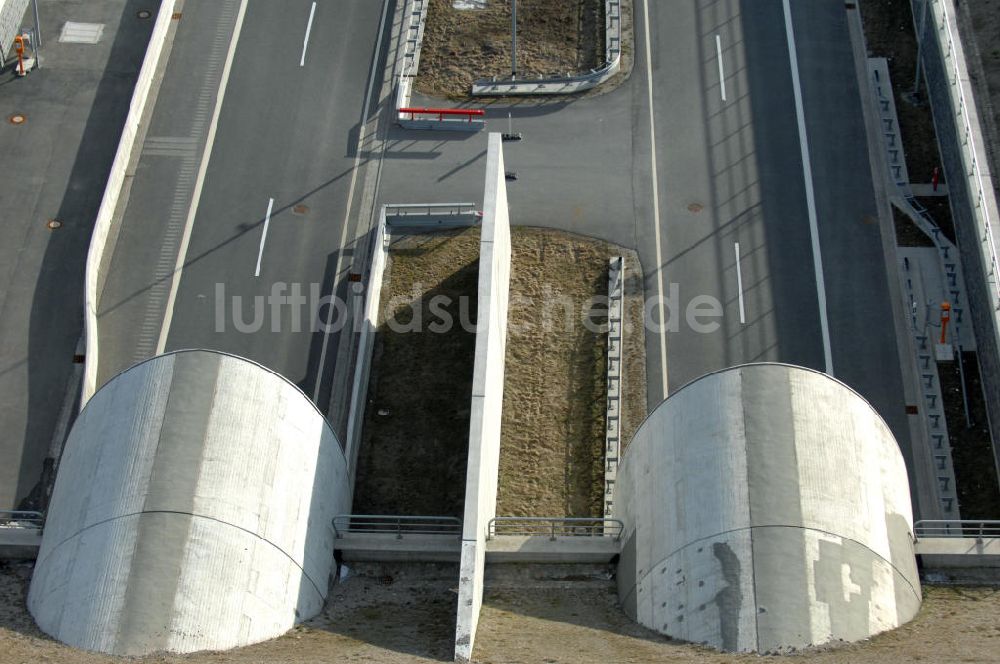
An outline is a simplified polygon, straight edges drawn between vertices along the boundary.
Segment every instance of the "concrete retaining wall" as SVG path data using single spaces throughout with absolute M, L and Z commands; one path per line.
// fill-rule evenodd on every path
M 775 652 L 838 640 L 855 641 L 906 623 L 919 609 L 921 597 L 912 541 L 912 517 L 905 463 L 890 430 L 869 404 L 846 386 L 821 373 L 785 365 L 748 365 L 708 375 L 682 388 L 659 406 L 643 423 L 625 451 L 616 486 L 615 513 L 626 525 L 617 579 L 624 611 L 643 625 L 670 636 L 730 651 Z
M 18 33 L 30 0 L 0 0 L 0 60 L 4 60 L 12 48 L 14 38 Z
M 976 337 L 984 392 L 993 435 L 995 464 L 1000 472 L 1000 448 L 997 444 L 997 431 L 1000 427 L 1000 276 L 997 263 L 997 252 L 1000 247 L 1000 216 L 978 111 L 976 106 L 964 48 L 960 37 L 953 0 L 929 0 L 923 55 L 926 77 L 945 173 L 949 186 L 950 202 L 963 265 L 973 325 Z M 913 0 L 912 4 L 918 31 L 923 0 Z
M 285 378 L 244 359 L 207 351 L 187 351 L 156 357 L 112 378 L 92 399 L 74 424 L 58 474 L 27 604 L 42 631 L 71 646 L 121 655 L 227 649 L 273 638 L 320 611 L 326 597 L 334 547 L 333 517 L 349 510 L 350 496 L 347 463 L 334 433 L 312 402 Z
M 86 264 L 84 313 L 85 317 L 86 359 L 81 399 L 81 410 L 97 390 L 99 347 L 97 316 L 100 285 L 103 281 L 102 269 L 106 269 L 107 262 L 105 254 L 109 247 L 109 238 L 115 235 L 112 226 L 116 220 L 115 215 L 133 156 L 154 78 L 163 53 L 172 18 L 176 0 L 162 0 L 140 72 L 136 82 L 130 106 L 99 210 L 95 221 Z
M 462 544 L 455 654 L 456 661 L 470 661 L 482 600 L 488 522 L 495 516 L 503 397 L 507 322 L 511 261 L 510 228 L 501 134 L 491 133 L 489 138 L 480 251 L 477 327 L 469 441 L 469 451 Z

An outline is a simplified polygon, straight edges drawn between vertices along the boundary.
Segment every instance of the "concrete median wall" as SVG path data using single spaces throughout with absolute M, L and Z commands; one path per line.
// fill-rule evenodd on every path
M 153 84 L 164 51 L 176 0 L 162 0 L 140 72 L 136 82 L 129 110 L 94 225 L 86 264 L 84 313 L 85 319 L 86 356 L 81 401 L 81 410 L 97 390 L 99 343 L 97 316 L 100 292 L 109 260 L 108 251 L 113 249 L 113 238 L 118 234 L 113 226 L 116 221 L 116 213 L 126 182 Z
M 491 133 L 489 138 L 480 251 L 477 327 L 469 441 L 469 452 L 462 543 L 455 653 L 456 661 L 470 661 L 482 602 L 488 521 L 495 517 L 503 398 L 511 258 L 510 229 L 501 134 Z
M 890 430 L 871 406 L 849 388 L 822 373 L 785 365 L 746 365 L 706 376 L 682 388 L 659 406 L 641 426 L 625 451 L 616 486 L 615 513 L 626 524 L 618 573 L 619 595 L 626 613 L 645 626 L 670 636 L 730 651 L 777 652 L 840 640 L 857 641 L 908 622 L 920 608 L 921 594 L 912 541 L 912 517 L 905 463 Z
M 983 387 L 993 436 L 994 462 L 1000 472 L 1000 448 L 997 444 L 997 432 L 1000 428 L 1000 276 L 997 255 L 1000 244 L 1000 214 L 982 128 L 975 100 L 969 67 L 959 31 L 953 0 L 929 0 L 923 55 L 925 73 L 949 194 L 969 302 L 951 304 L 970 309 L 977 343 Z M 923 0 L 912 0 L 918 32 Z

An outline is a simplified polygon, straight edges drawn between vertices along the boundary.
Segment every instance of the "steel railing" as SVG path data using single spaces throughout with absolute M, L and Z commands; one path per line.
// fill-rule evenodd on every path
M 407 535 L 443 535 L 461 537 L 462 531 L 462 522 L 459 518 L 447 516 L 413 516 L 348 514 L 335 516 L 332 522 L 336 537 L 340 538 L 349 533 L 386 534 L 401 539 Z
M 914 539 L 948 537 L 983 538 L 1000 537 L 1000 520 L 919 520 L 914 525 Z
M 624 529 L 622 520 L 606 518 L 529 517 L 502 516 L 491 519 L 488 525 L 488 539 L 500 536 L 547 536 L 551 539 L 579 536 L 600 537 L 607 536 L 619 539 Z
M 36 511 L 12 510 L 0 510 L 0 528 L 21 528 L 40 529 L 44 527 L 45 518 L 43 513 Z

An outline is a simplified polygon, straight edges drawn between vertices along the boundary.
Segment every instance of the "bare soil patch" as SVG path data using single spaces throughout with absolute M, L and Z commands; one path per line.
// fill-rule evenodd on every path
M 512 233 L 511 303 L 509 317 L 497 514 L 508 516 L 557 516 L 594 517 L 603 515 L 604 461 L 607 385 L 607 309 L 605 297 L 608 291 L 608 261 L 612 256 L 631 255 L 625 274 L 641 286 L 642 279 L 633 253 L 602 241 L 545 229 L 519 228 Z M 634 427 L 645 413 L 645 373 L 638 373 L 637 364 L 644 368 L 642 338 L 630 339 L 625 353 L 632 361 L 626 365 L 628 420 L 623 430 Z M 626 306 L 632 328 L 642 332 L 641 291 L 636 309 L 634 291 Z
M 931 247 L 935 246 L 933 241 L 903 212 L 894 205 L 892 206 L 896 235 L 896 245 L 904 247 Z
M 511 73 L 511 20 L 510 3 L 503 0 L 487 0 L 485 9 L 461 10 L 452 7 L 452 0 L 430 0 L 420 59 L 420 70 L 415 85 L 416 91 L 429 96 L 463 99 L 468 98 L 473 80 L 494 76 L 507 78 Z M 604 56 L 604 0 L 518 0 L 518 76 L 524 78 L 581 73 L 600 66 Z
M 960 369 L 957 361 L 937 364 L 953 461 L 960 512 L 963 519 L 995 519 L 1000 513 L 1000 495 L 987 415 L 976 352 L 961 353 L 962 368 L 965 374 L 966 392 L 969 404 L 969 423 L 966 421 Z
M 353 513 L 361 514 L 432 515 L 461 517 L 464 502 L 474 351 L 479 259 L 479 228 L 408 235 L 393 240 L 383 281 L 379 324 L 374 347 L 369 395 L 359 456 Z M 451 317 L 451 326 L 431 327 L 435 321 L 444 321 L 441 311 Z
M 917 47 L 913 17 L 910 0 L 870 0 L 858 4 L 862 12 L 869 57 L 886 57 L 893 86 L 898 117 L 910 180 L 915 183 L 927 183 L 931 181 L 934 168 L 941 165 L 932 113 L 928 103 L 915 103 L 905 94 L 912 91 L 916 73 L 916 57 Z M 926 86 L 922 85 L 923 98 L 926 99 Z

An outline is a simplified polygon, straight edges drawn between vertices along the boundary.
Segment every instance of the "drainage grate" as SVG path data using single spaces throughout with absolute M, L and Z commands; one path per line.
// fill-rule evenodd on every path
M 96 44 L 100 41 L 104 28 L 104 24 L 100 23 L 86 23 L 67 21 L 63 26 L 62 31 L 59 38 L 59 42 L 70 43 Z

